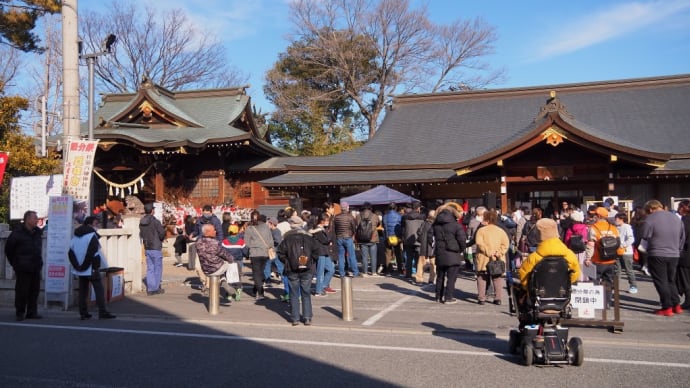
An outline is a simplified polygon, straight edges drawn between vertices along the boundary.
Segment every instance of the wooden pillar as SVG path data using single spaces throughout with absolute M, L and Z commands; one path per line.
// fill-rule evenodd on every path
M 154 187 L 155 193 L 155 200 L 156 202 L 160 202 L 164 200 L 165 186 L 163 175 L 161 170 L 156 170 L 155 175 L 155 181 L 154 185 L 156 186 Z
M 225 179 L 224 170 L 219 170 L 218 179 L 218 186 L 219 188 L 218 193 L 218 197 L 216 203 L 220 204 L 224 204 L 225 194 Z

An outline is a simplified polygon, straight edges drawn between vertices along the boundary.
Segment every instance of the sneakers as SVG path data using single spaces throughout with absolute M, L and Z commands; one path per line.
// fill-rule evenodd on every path
M 183 263 L 179 262 L 178 262 L 174 264 L 174 266 L 180 268 L 178 267 L 183 267 L 184 265 Z
M 639 293 L 638 292 L 638 291 L 637 287 L 633 286 L 631 286 L 628 291 L 628 293 L 633 294 Z
M 237 288 L 235 292 L 235 293 L 234 297 L 235 301 L 240 301 L 241 297 L 242 288 Z
M 677 314 L 681 314 L 683 313 L 683 309 L 682 309 L 681 305 L 677 305 L 672 308 L 673 313 Z
M 665 316 L 669 316 L 669 317 L 674 315 L 673 309 L 671 308 L 665 308 L 667 309 L 663 309 L 655 310 L 654 314 L 656 315 Z
M 650 273 L 647 266 L 645 265 L 643 266 L 642 266 L 641 270 L 645 275 L 650 276 L 652 275 Z
M 304 325 L 307 326 L 311 326 L 311 319 L 305 319 L 304 321 Z
M 92 318 L 92 315 L 88 313 L 86 314 L 81 315 L 80 319 L 83 320 L 88 320 Z
M 280 296 L 280 300 L 283 302 L 289 302 L 290 299 L 289 294 L 284 294 Z
M 151 291 L 147 291 L 147 295 L 150 296 L 161 294 L 164 294 L 165 292 L 165 290 L 161 288 L 157 289 L 159 290 Z
M 326 293 L 335 293 L 338 292 L 334 289 L 330 287 L 325 287 L 324 290 Z
M 453 298 L 451 299 L 446 300 L 442 303 L 447 304 L 454 304 L 458 303 L 457 299 Z
M 324 297 L 328 294 L 324 291 L 320 292 L 322 293 L 316 293 L 316 291 L 313 295 L 316 297 Z

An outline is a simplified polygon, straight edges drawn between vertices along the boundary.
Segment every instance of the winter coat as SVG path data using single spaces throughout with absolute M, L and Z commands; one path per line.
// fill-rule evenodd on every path
M 285 264 L 285 274 L 306 272 L 311 271 L 313 264 L 318 260 L 319 254 L 319 243 L 307 232 L 302 229 L 294 229 L 284 234 L 282 243 L 277 247 L 277 255 L 279 260 Z M 309 258 L 306 267 L 303 271 L 299 270 L 298 265 L 298 258 L 301 256 L 306 256 Z
M 681 247 L 681 251 L 680 255 L 679 266 L 686 268 L 690 268 L 690 214 L 685 214 L 681 219 L 684 226 L 685 236 L 684 244 Z
M 475 237 L 476 247 L 476 252 L 474 257 L 475 263 L 475 268 L 477 272 L 485 272 L 489 259 L 493 260 L 495 254 L 498 254 L 497 258 L 507 264 L 506 253 L 510 245 L 509 237 L 503 228 L 497 225 L 491 224 L 483 226 L 477 230 Z
M 377 230 L 378 226 L 380 225 L 380 221 L 377 215 L 369 209 L 366 209 L 361 212 L 358 222 L 358 226 L 360 222 L 361 224 L 361 220 L 367 219 L 371 220 L 372 226 L 372 230 L 373 232 L 371 241 L 366 243 L 379 243 L 379 236 Z
M 385 237 L 396 235 L 399 237 L 402 237 L 402 229 L 401 225 L 402 217 L 398 212 L 393 210 L 389 210 L 389 211 L 385 213 L 382 220 L 385 233 Z
M 244 237 L 245 241 L 245 245 L 249 251 L 249 257 L 268 257 L 268 248 L 274 248 L 274 243 L 271 230 L 267 224 L 263 222 L 260 222 L 256 225 L 251 225 L 246 228 Z
M 354 218 L 349 212 L 344 212 L 339 214 L 334 217 L 334 223 L 335 231 L 337 238 L 351 238 L 354 236 L 356 229 L 356 222 Z
M 74 235 L 71 241 L 68 253 L 69 260 L 72 265 L 71 273 L 77 276 L 91 276 L 93 271 L 97 271 L 101 268 L 107 268 L 108 266 L 100 247 L 99 236 L 94 228 L 89 225 L 81 225 L 74 231 Z
M 150 214 L 146 214 L 140 221 L 139 227 L 140 231 L 140 237 L 142 240 L 145 250 L 162 250 L 162 243 L 165 239 L 166 234 L 165 230 L 160 221 Z
M 10 234 L 5 245 L 5 253 L 8 260 L 15 272 L 27 272 L 31 273 L 40 272 L 43 266 L 42 253 L 42 235 L 43 231 L 37 227 L 31 230 L 22 225 Z
M 426 257 L 432 257 L 435 255 L 434 250 L 434 239 L 432 226 L 432 222 L 426 220 L 421 226 L 418 231 L 417 236 L 417 240 L 419 244 L 419 255 Z
M 412 248 L 416 245 L 417 239 L 417 233 L 419 229 L 425 221 L 426 218 L 424 214 L 414 210 L 402 217 L 403 236 L 404 238 L 403 243 L 406 248 Z
M 582 241 L 586 244 L 588 237 L 588 229 L 587 225 L 581 222 L 574 222 L 565 232 L 564 241 L 565 245 L 570 248 L 570 241 L 574 233 L 582 236 Z
M 463 261 L 462 255 L 466 246 L 466 234 L 463 227 L 457 221 L 450 211 L 445 210 L 438 214 L 432 227 L 435 245 L 436 266 L 449 266 L 460 265 Z M 449 249 L 449 239 L 455 239 L 459 248 L 457 252 Z
M 544 257 L 553 256 L 563 257 L 566 259 L 570 273 L 570 280 L 573 285 L 577 281 L 580 275 L 580 268 L 578 260 L 575 254 L 558 238 L 554 237 L 542 241 L 537 247 L 536 251 L 532 253 L 523 261 L 519 270 L 519 277 L 523 287 L 527 289 L 530 274 L 538 262 L 540 262 Z
M 196 243 L 196 249 L 202 271 L 207 275 L 214 273 L 220 269 L 225 262 L 234 262 L 234 257 L 227 249 L 222 246 L 222 244 L 213 237 L 207 237 L 203 236 Z
M 318 244 L 318 252 L 319 256 L 329 256 L 331 255 L 329 247 L 332 241 L 327 231 L 321 226 L 317 226 L 316 228 L 309 230 L 310 235 L 311 234 Z

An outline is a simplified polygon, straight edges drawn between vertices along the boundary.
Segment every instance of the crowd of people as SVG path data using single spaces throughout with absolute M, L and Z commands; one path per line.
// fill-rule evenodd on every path
M 292 323 L 311 324 L 311 297 L 323 297 L 337 292 L 330 285 L 334 276 L 370 277 L 396 276 L 435 293 L 435 301 L 444 304 L 458 303 L 454 295 L 457 277 L 462 271 L 476 282 L 476 304 L 502 304 L 507 270 L 522 274 L 543 250 L 567 248 L 567 258 L 578 266 L 576 281 L 593 281 L 605 285 L 608 297 L 617 277 L 626 274 L 629 294 L 638 293 L 637 278 L 642 274 L 650 277 L 659 295 L 660 308 L 654 313 L 669 317 L 689 308 L 690 276 L 690 200 L 680 201 L 676 212 L 669 211 L 658 201 L 652 200 L 634 210 L 631 219 L 609 202 L 583 210 L 564 201 L 560 210 L 546 212 L 539 207 L 516 209 L 506 215 L 482 206 L 470 209 L 467 202 L 441 201 L 430 210 L 417 201 L 402 206 L 392 203 L 377 209 L 367 202 L 353 210 L 346 202 L 326 202 L 318 209 L 298 211 L 289 207 L 279 210 L 274 218 L 254 210 L 246 223 L 223 213 L 221 221 L 210 205 L 204 206 L 199 217 L 187 216 L 175 240 L 175 265 L 180 266 L 188 244 L 195 241 L 200 264 L 198 271 L 205 289 L 208 276 L 219 275 L 228 300 L 240 301 L 242 289 L 242 264 L 250 261 L 253 285 L 252 296 L 258 301 L 264 300 L 264 289 L 282 282 L 281 300 L 292 304 Z M 23 227 L 11 234 L 5 249 L 10 263 L 17 273 L 16 305 L 17 319 L 36 318 L 36 277 L 41 268 L 39 240 L 41 230 L 32 225 L 34 213 L 26 212 Z M 145 204 L 145 214 L 140 223 L 140 236 L 144 244 L 147 264 L 146 283 L 148 296 L 161 294 L 162 244 L 166 234 L 162 225 L 152 214 L 153 204 Z M 74 241 L 73 270 L 87 290 L 89 284 L 98 286 L 88 267 L 100 247 Z M 89 217 L 76 239 L 96 233 L 98 217 Z M 83 319 L 91 317 L 82 302 L 79 310 Z M 111 316 L 99 302 L 99 315 L 103 318 Z M 237 275 L 232 282 L 227 274 L 231 267 Z
M 231 240 L 241 245 L 234 245 L 233 254 L 236 262 L 251 261 L 254 298 L 261 301 L 265 289 L 275 283 L 283 283 L 282 300 L 286 302 L 302 301 L 303 312 L 293 312 L 293 322 L 312 322 L 310 296 L 323 297 L 336 292 L 329 284 L 334 276 L 371 277 L 396 276 L 434 292 L 437 303 L 453 304 L 458 302 L 454 296 L 456 279 L 462 271 L 477 282 L 476 303 L 483 305 L 489 302 L 500 305 L 504 297 L 506 271 L 515 271 L 536 252 L 545 240 L 556 238 L 568 251 L 568 258 L 578 265 L 576 281 L 592 281 L 606 286 L 608 306 L 615 278 L 625 275 L 628 283 L 627 292 L 634 295 L 638 291 L 637 278 L 642 274 L 650 276 L 659 295 L 661 307 L 654 313 L 665 316 L 676 314 L 689 307 L 687 300 L 682 306 L 679 299 L 690 291 L 690 255 L 688 251 L 688 228 L 690 224 L 690 207 L 687 200 L 680 202 L 676 213 L 668 211 L 657 201 L 653 200 L 635 210 L 631 219 L 609 202 L 583 210 L 564 201 L 560 209 L 546 211 L 538 207 L 515 209 L 506 215 L 480 205 L 470 210 L 466 201 L 437 203 L 434 209 L 427 209 L 419 201 L 404 205 L 390 204 L 378 209 L 367 203 L 352 209 L 346 202 L 337 203 L 325 202 L 321 208 L 298 212 L 290 207 L 280 210 L 275 217 L 267 217 L 255 211 L 247 223 L 224 219 L 217 237 L 228 250 Z M 300 239 L 308 238 L 310 248 L 299 255 L 285 237 L 296 233 Z M 298 268 L 294 266 L 295 255 L 306 257 L 307 265 Z M 183 239 L 195 239 L 192 227 L 184 227 Z M 618 241 L 613 249 L 605 252 L 600 246 L 612 240 Z M 562 246 L 551 241 L 543 247 Z M 553 226 L 540 220 L 553 220 Z

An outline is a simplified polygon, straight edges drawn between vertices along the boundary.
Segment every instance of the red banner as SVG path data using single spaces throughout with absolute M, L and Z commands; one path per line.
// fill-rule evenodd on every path
M 2 182 L 7 163 L 8 163 L 9 157 L 8 153 L 4 152 L 0 152 L 0 187 L 2 184 Z

